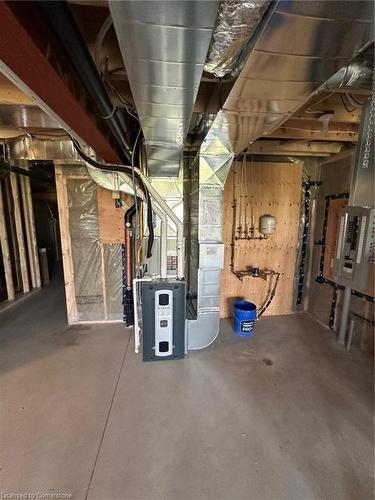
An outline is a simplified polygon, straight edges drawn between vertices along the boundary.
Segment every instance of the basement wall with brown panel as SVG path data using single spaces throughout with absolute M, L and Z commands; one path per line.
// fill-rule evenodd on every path
M 253 239 L 240 239 L 234 241 L 234 270 L 243 271 L 253 267 L 280 272 L 280 277 L 275 297 L 264 315 L 284 315 L 294 312 L 293 294 L 299 234 L 302 176 L 302 163 L 286 163 L 252 162 L 248 156 L 246 161 L 236 160 L 225 184 L 224 197 L 224 226 L 223 235 L 225 247 L 224 262 L 221 279 L 221 318 L 232 317 L 232 305 L 235 300 L 244 299 L 261 306 L 267 295 L 271 284 L 270 279 L 265 280 L 248 276 L 241 281 L 233 274 L 231 268 L 232 232 L 234 228 L 245 236 L 244 228 L 253 225 L 257 228 L 261 216 L 267 213 L 277 218 L 276 232 L 265 240 Z M 234 204 L 236 204 L 236 216 L 234 217 Z M 256 228 L 254 235 L 259 235 Z
M 320 169 L 320 185 L 316 192 L 316 205 L 313 240 L 315 242 L 312 253 L 311 276 L 309 287 L 305 291 L 304 308 L 320 322 L 331 329 L 335 335 L 338 331 L 340 322 L 343 296 L 343 290 L 334 286 L 333 265 L 333 257 L 336 247 L 337 225 L 341 208 L 347 205 L 350 187 L 352 167 L 354 159 L 354 153 L 350 153 L 343 156 L 342 154 L 321 162 Z M 365 351 L 374 352 L 374 307 L 372 301 L 352 294 L 350 312 L 355 321 L 353 342 Z M 372 265 L 367 289 L 365 293 L 369 298 L 374 296 L 374 269 Z

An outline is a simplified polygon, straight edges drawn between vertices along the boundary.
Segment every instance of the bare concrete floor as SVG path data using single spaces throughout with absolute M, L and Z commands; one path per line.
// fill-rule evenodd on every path
M 73 499 L 105 500 L 166 499 L 181 500 L 346 499 L 365 500 L 373 498 L 373 359 L 357 351 L 346 352 L 336 344 L 331 334 L 305 315 L 265 318 L 257 323 L 255 338 L 239 339 L 232 334 L 229 322 L 223 322 L 219 339 L 208 350 L 192 353 L 183 361 L 144 364 L 134 353 L 130 331 L 119 325 L 101 325 L 70 328 L 66 327 L 62 288 L 52 285 L 0 316 L 2 340 L 1 371 L 1 491 L 9 493 L 71 494 Z

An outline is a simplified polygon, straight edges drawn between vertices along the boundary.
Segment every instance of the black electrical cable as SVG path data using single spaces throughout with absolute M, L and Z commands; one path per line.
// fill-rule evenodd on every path
M 267 309 L 270 305 L 275 295 L 280 275 L 279 273 L 275 273 L 276 277 L 275 283 L 273 288 L 269 296 L 269 297 L 261 307 L 257 316 L 258 318 L 263 315 L 263 314 Z
M 122 172 L 130 176 L 134 175 L 145 197 L 146 203 L 148 208 L 147 213 L 147 223 L 149 234 L 147 252 L 147 258 L 152 257 L 152 248 L 154 240 L 154 232 L 152 212 L 152 205 L 150 196 L 141 176 L 129 166 L 97 162 L 88 156 L 82 149 L 78 141 L 69 134 L 75 148 L 82 159 L 91 165 L 102 170 Z
M 133 217 L 136 212 L 136 203 L 134 203 L 125 213 L 124 220 L 125 218 L 125 223 L 130 223 Z

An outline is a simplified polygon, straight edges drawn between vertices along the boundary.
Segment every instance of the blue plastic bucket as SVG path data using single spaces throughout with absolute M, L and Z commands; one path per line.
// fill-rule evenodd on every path
M 254 335 L 254 326 L 257 315 L 256 309 L 256 305 L 250 302 L 246 301 L 235 301 L 233 304 L 233 329 L 236 335 L 243 337 L 248 337 Z

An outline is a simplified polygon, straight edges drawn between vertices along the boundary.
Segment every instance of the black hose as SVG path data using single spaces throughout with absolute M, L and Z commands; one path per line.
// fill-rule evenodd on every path
M 280 276 L 280 274 L 278 273 L 274 273 L 276 274 L 276 278 L 274 286 L 268 298 L 261 307 L 257 316 L 258 318 L 262 316 L 263 314 L 271 304 L 276 292 L 277 287 Z
M 134 203 L 125 213 L 124 220 L 125 218 L 125 223 L 131 223 L 133 217 L 136 212 L 136 203 Z
M 131 160 L 131 149 L 126 139 L 126 130 L 115 109 L 106 91 L 94 62 L 89 51 L 67 2 L 63 1 L 40 1 L 38 3 L 44 14 L 48 23 L 56 34 L 65 51 L 68 58 L 88 93 L 96 105 L 101 116 L 107 123 L 116 139 L 125 158 L 129 161 Z
M 76 139 L 68 134 L 73 143 L 75 148 L 82 159 L 94 167 L 102 170 L 122 172 L 130 176 L 134 171 L 134 176 L 139 184 L 141 189 L 144 194 L 146 202 L 148 208 L 147 213 L 147 223 L 149 235 L 148 240 L 147 254 L 147 258 L 152 257 L 152 248 L 154 240 L 154 232 L 152 212 L 152 204 L 151 200 L 150 195 L 145 185 L 141 176 L 129 166 L 112 164 L 102 163 L 96 161 L 89 157 L 82 149 L 80 145 Z

